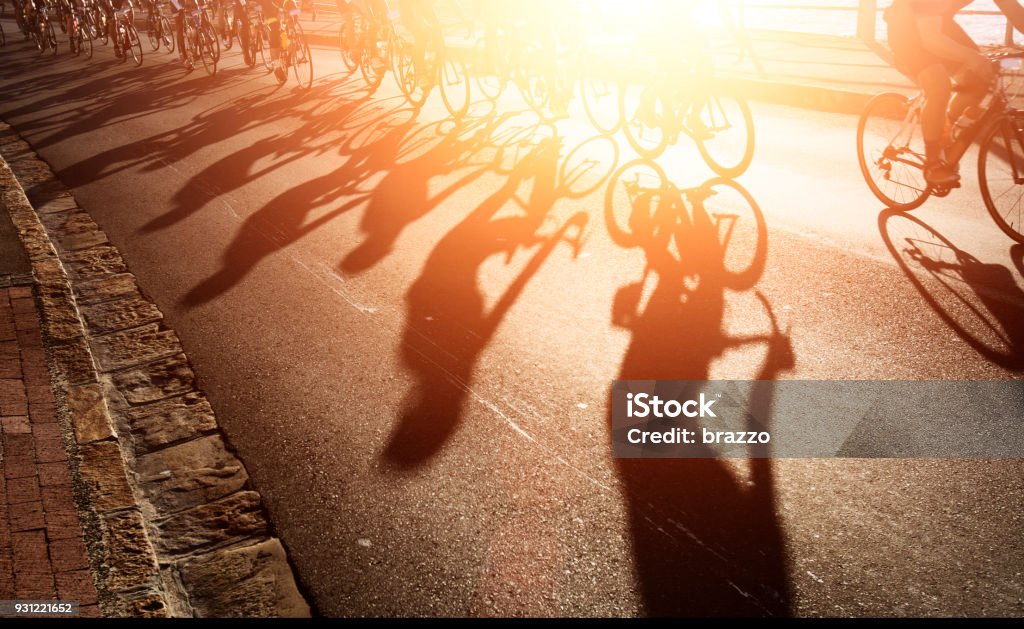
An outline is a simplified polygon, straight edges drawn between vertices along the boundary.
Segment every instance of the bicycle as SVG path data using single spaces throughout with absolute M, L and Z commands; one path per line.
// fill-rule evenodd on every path
M 129 52 L 132 56 L 136 67 L 140 66 L 143 61 L 143 55 L 142 44 L 137 31 L 133 23 L 133 9 L 130 3 L 127 7 L 114 11 L 115 40 L 114 41 L 115 53 L 123 62 L 127 60 Z
M 471 92 L 469 76 L 465 61 L 447 42 L 443 32 L 433 32 L 423 46 L 422 54 L 417 56 L 416 47 L 410 32 L 399 32 L 396 28 L 391 48 L 392 71 L 407 102 L 416 109 L 421 108 L 434 88 L 438 87 L 446 110 L 454 119 L 461 119 L 467 112 L 471 103 Z M 395 17 L 400 17 L 395 11 Z
M 281 57 L 286 70 L 290 68 L 294 74 L 297 82 L 301 88 L 307 89 L 311 87 L 313 79 L 313 63 L 310 49 L 299 21 L 300 9 L 298 5 L 291 0 L 287 0 L 280 10 L 281 36 Z
M 755 145 L 754 124 L 749 106 L 743 97 L 715 93 L 708 86 L 707 78 L 698 70 L 692 70 L 685 80 L 673 81 L 671 85 L 657 88 L 652 85 L 621 82 L 619 111 L 622 116 L 621 126 L 630 145 L 642 157 L 655 160 L 669 147 L 677 143 L 681 135 L 687 135 L 695 142 L 704 162 L 721 177 L 736 178 L 748 169 L 753 158 Z M 702 86 L 694 89 L 690 85 Z
M 184 55 L 193 68 L 197 59 L 199 60 L 207 74 L 211 76 L 215 75 L 217 70 L 217 62 L 213 52 L 216 44 L 216 36 L 211 40 L 210 33 L 202 27 L 201 9 L 197 7 L 196 9 L 189 9 L 183 8 L 179 11 L 185 11 L 183 18 L 183 29 Z
M 69 48 L 74 56 L 78 56 L 84 53 L 87 60 L 93 57 L 93 40 L 84 25 L 84 14 L 81 8 L 76 6 L 72 8 L 70 16 L 70 29 L 68 34 Z
M 161 9 L 164 4 L 151 0 L 147 6 L 147 35 L 152 51 L 157 52 L 161 46 L 165 47 L 168 53 L 173 53 L 176 46 L 174 27 L 168 15 Z
M 732 179 L 724 178 L 713 179 L 696 188 L 680 188 L 670 181 L 663 170 L 652 161 L 640 158 L 623 166 L 610 179 L 605 198 L 605 218 L 610 237 L 617 245 L 628 248 L 644 248 L 650 260 L 671 256 L 675 264 L 683 263 L 687 256 L 696 253 L 698 263 L 710 256 L 720 261 L 724 286 L 738 291 L 752 288 L 763 271 L 767 256 L 767 226 L 762 212 L 748 191 Z
M 231 50 L 235 39 L 237 38 L 243 57 L 244 62 L 251 67 L 255 65 L 255 52 L 251 44 L 252 37 L 253 37 L 248 13 L 249 9 L 247 0 L 227 0 L 222 2 L 220 8 L 223 24 L 222 34 L 223 50 Z
M 55 33 L 49 15 L 49 5 L 45 3 L 36 11 L 34 27 L 32 31 L 33 42 L 41 55 L 48 50 L 55 56 L 57 53 L 57 42 Z
M 378 88 L 382 81 L 388 67 L 391 44 L 395 37 L 393 28 L 387 16 L 376 15 L 374 11 L 367 12 L 350 2 L 339 31 L 339 46 L 343 62 L 350 75 L 358 69 L 371 90 Z
M 1024 113 L 1010 105 L 1006 85 L 1011 64 L 1019 67 L 1024 51 L 996 52 L 988 55 L 999 68 L 980 116 L 972 125 L 958 134 L 945 154 L 950 163 L 959 163 L 970 146 L 977 140 L 979 144 L 977 171 L 982 197 L 988 212 L 998 227 L 1013 240 L 1024 244 Z M 920 118 L 924 103 L 923 93 L 910 97 L 895 93 L 883 93 L 872 98 L 865 107 L 857 126 L 857 147 L 860 169 L 872 193 L 890 209 L 908 211 L 918 208 L 931 196 L 944 197 L 960 184 L 930 185 L 924 178 L 925 157 L 924 144 L 920 131 Z

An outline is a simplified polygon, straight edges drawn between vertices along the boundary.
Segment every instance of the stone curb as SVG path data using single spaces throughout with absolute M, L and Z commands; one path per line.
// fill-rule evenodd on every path
M 243 463 L 235 457 L 219 430 L 212 408 L 195 386 L 194 375 L 175 333 L 164 325 L 162 314 L 140 291 L 116 249 L 28 145 L 7 125 L 0 121 L 0 192 L 31 262 L 49 360 L 87 544 L 104 615 L 139 617 L 281 616 L 308 617 L 312 611 L 299 589 L 282 543 L 275 536 L 259 495 L 252 487 Z

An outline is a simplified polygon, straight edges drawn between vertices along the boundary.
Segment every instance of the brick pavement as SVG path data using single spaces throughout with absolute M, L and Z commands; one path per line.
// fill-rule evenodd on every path
M 84 543 L 82 529 L 73 496 L 69 463 L 61 428 L 57 421 L 49 371 L 40 333 L 40 320 L 30 286 L 0 288 L 0 471 L 0 600 L 67 600 L 79 602 L 82 617 L 100 617 L 97 594 Z

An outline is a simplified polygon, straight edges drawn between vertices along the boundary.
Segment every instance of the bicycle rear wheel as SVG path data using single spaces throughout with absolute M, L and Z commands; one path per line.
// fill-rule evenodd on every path
M 508 62 L 504 57 L 508 55 L 506 51 L 495 51 L 493 45 L 488 45 L 487 39 L 480 39 L 474 47 L 473 59 L 477 85 L 484 97 L 493 102 L 498 100 L 504 91 L 506 83 Z
M 720 95 L 710 95 L 691 124 L 695 123 L 702 128 L 690 131 L 696 133 L 698 149 L 705 163 L 721 177 L 732 178 L 738 177 L 746 171 L 753 158 L 755 150 L 755 137 L 753 117 L 746 101 L 740 97 Z
M 911 114 L 910 101 L 907 97 L 894 93 L 883 93 L 872 98 L 867 104 L 858 124 L 857 135 L 857 146 L 859 165 L 866 182 L 874 195 L 889 208 L 902 211 L 908 211 L 919 207 L 931 194 L 924 177 L 925 150 L 918 119 Z
M 988 211 L 995 223 L 1005 234 L 1018 243 L 1024 243 L 1024 115 L 1018 114 L 1001 118 L 994 123 L 984 136 L 979 153 L 978 176 L 982 196 Z
M 204 35 L 203 40 L 206 46 L 207 52 L 213 60 L 214 64 L 219 63 L 221 56 L 221 52 L 219 40 L 216 30 L 210 22 L 203 22 L 202 31 Z

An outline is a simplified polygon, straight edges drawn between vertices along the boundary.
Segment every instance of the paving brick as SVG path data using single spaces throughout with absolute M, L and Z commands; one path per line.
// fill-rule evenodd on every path
M 19 599 L 26 599 L 47 600 L 55 598 L 55 586 L 52 574 L 48 573 L 24 573 L 16 572 L 15 577 L 15 597 Z
M 27 531 L 37 529 L 43 529 L 45 525 L 44 513 L 41 501 L 36 501 L 9 505 L 10 521 L 12 533 L 22 531 Z
M 41 403 L 39 404 L 29 404 L 29 415 L 33 424 L 56 423 L 56 411 L 54 403 Z
M 8 290 L 8 295 L 11 299 L 28 298 L 33 298 L 33 292 L 31 287 L 23 286 L 18 287 L 10 287 Z
M 47 538 L 51 540 L 78 538 L 82 536 L 82 529 L 77 511 L 69 510 L 56 510 L 52 511 L 46 508 L 45 515 Z
M 3 437 L 4 451 L 4 455 L 12 457 L 27 456 L 32 456 L 35 452 L 33 444 L 35 440 L 31 434 L 5 434 Z
M 9 551 L 5 552 L 0 551 L 0 600 L 9 600 L 14 599 L 15 595 L 13 565 L 13 560 L 10 555 Z
M 55 422 L 35 422 L 31 424 L 31 431 L 37 442 L 41 439 L 63 439 L 63 433 L 61 427 Z
M 86 569 L 55 573 L 57 593 L 60 599 L 78 602 L 80 606 L 96 604 L 98 600 L 92 572 Z
M 27 416 L 9 416 L 7 417 L 0 417 L 0 425 L 4 434 L 31 434 L 31 425 Z
M 51 571 L 46 538 L 44 530 L 32 530 L 12 533 L 11 548 L 15 571 L 22 572 L 47 572 Z
M 47 437 L 36 439 L 36 460 L 41 463 L 64 461 L 68 459 L 64 444 L 63 437 Z
M 17 331 L 13 322 L 8 323 L 0 321 L 0 340 L 6 341 L 15 340 L 17 339 Z
M 72 487 L 69 485 L 56 485 L 40 488 L 40 494 L 46 513 L 62 511 L 71 511 L 76 508 L 72 492 Z
M 41 487 L 46 487 L 60 485 L 67 485 L 71 483 L 70 471 L 66 462 L 58 462 L 56 463 L 42 463 L 38 465 L 38 474 Z
M 32 476 L 16 479 L 12 479 L 6 482 L 6 492 L 8 505 L 13 505 L 28 502 L 34 502 L 42 500 L 37 477 Z
M 75 570 L 88 569 L 89 565 L 85 546 L 81 538 L 51 540 L 49 547 L 51 563 L 55 572 L 62 572 Z
M 36 307 L 34 299 L 31 296 L 27 297 L 11 298 L 11 306 L 16 318 L 18 314 L 28 314 L 35 318 L 36 314 Z
M 35 385 L 27 387 L 27 398 L 30 406 L 43 403 L 47 403 L 51 404 L 54 402 L 53 391 L 52 387 L 48 384 L 44 385 Z
M 34 455 L 6 455 L 3 461 L 4 475 L 7 480 L 29 476 L 35 476 L 37 473 L 37 466 Z

